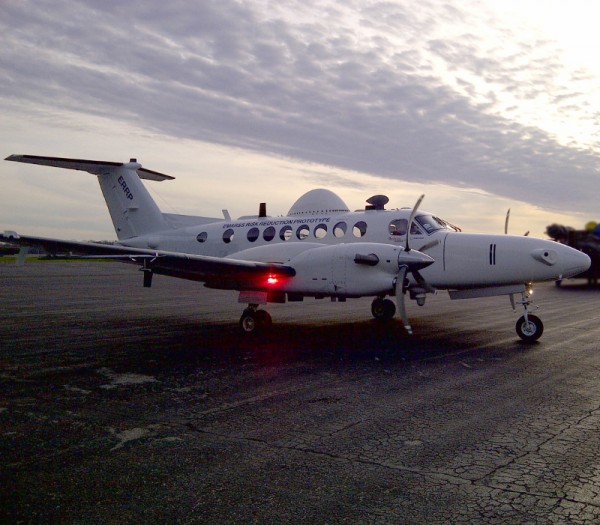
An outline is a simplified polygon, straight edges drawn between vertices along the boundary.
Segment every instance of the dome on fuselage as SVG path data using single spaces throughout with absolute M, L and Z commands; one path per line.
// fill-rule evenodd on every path
M 293 205 L 288 212 L 288 216 L 310 215 L 321 214 L 344 213 L 350 212 L 346 204 L 338 195 L 331 191 L 326 189 L 314 189 L 301 196 Z

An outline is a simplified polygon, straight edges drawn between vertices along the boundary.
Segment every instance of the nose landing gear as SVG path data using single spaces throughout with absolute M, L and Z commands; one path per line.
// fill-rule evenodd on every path
M 524 315 L 520 317 L 516 324 L 516 332 L 521 339 L 526 342 L 533 342 L 538 340 L 541 336 L 543 332 L 543 323 L 538 317 L 532 314 L 527 315 L 527 317 Z
M 520 302 L 524 308 L 524 314 L 519 319 L 516 324 L 516 331 L 518 336 L 524 341 L 530 343 L 537 341 L 542 335 L 544 327 L 540 318 L 532 314 L 531 313 L 529 307 L 533 302 L 531 299 L 531 286 L 528 286 L 525 292 L 522 293 L 522 299 Z M 513 309 L 514 307 L 514 299 L 511 294 L 511 302 L 513 302 Z

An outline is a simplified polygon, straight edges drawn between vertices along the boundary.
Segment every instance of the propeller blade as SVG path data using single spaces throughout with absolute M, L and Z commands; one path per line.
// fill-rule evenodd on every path
M 510 207 L 507 211 L 506 217 L 505 220 L 504 235 L 508 234 L 508 226 L 510 214 Z
M 441 241 L 438 239 L 435 240 L 428 243 L 427 243 L 419 248 L 418 251 L 423 252 L 432 248 L 438 245 Z
M 409 242 L 411 227 L 418 208 L 423 200 L 425 195 L 423 193 L 419 198 L 413 208 L 408 222 L 407 229 L 406 238 L 405 251 L 410 252 Z
M 427 282 L 419 272 L 418 270 L 414 270 L 410 273 L 412 273 L 418 285 L 421 287 L 428 293 L 436 294 L 437 290 L 428 283 Z
M 400 313 L 400 314 L 404 327 L 409 335 L 412 335 L 412 328 L 409 323 L 408 318 L 406 311 L 403 291 L 404 283 L 408 267 L 404 265 L 400 267 L 400 268 L 396 278 L 395 291 L 397 309 Z

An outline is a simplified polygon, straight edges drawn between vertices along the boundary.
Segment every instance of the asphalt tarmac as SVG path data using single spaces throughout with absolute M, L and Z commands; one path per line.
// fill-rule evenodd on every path
M 408 302 L 414 336 L 405 334 L 398 319 L 383 325 L 370 318 L 370 300 L 350 300 L 343 304 L 312 300 L 269 307 L 275 325 L 268 335 L 244 338 L 236 327 L 242 308 L 235 293 L 208 290 L 196 283 L 156 276 L 151 290 L 142 288 L 142 275 L 133 267 L 116 263 L 31 263 L 22 268 L 0 263 L 0 491 L 0 522 L 14 523 L 338 524 L 600 523 L 600 291 L 575 278 L 558 288 L 551 283 L 537 286 L 535 297 L 546 329 L 538 344 L 524 345 L 513 331 L 517 318 L 506 297 L 451 302 L 445 292 L 430 298 L 424 308 Z

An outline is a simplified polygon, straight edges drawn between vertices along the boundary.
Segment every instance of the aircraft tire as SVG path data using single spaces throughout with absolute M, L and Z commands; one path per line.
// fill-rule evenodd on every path
M 543 323 L 536 315 L 528 315 L 529 323 L 526 322 L 524 316 L 520 317 L 516 324 L 516 332 L 521 339 L 526 342 L 535 342 L 540 338 L 543 332 Z
M 240 318 L 239 325 L 242 332 L 246 334 L 250 334 L 255 333 L 258 329 L 259 324 L 256 318 L 256 312 L 247 308 L 243 312 Z
M 240 319 L 239 324 L 241 331 L 246 334 L 251 334 L 261 332 L 269 329 L 272 325 L 272 319 L 269 313 L 264 310 L 259 310 L 245 309 Z
M 373 316 L 377 320 L 387 320 L 392 319 L 396 312 L 396 308 L 394 304 L 391 300 L 387 299 L 376 298 L 373 302 L 371 306 L 371 312 Z
M 272 320 L 271 316 L 267 311 L 263 310 L 257 310 L 255 313 L 255 318 L 258 325 L 259 330 L 263 331 L 271 328 L 272 324 Z

